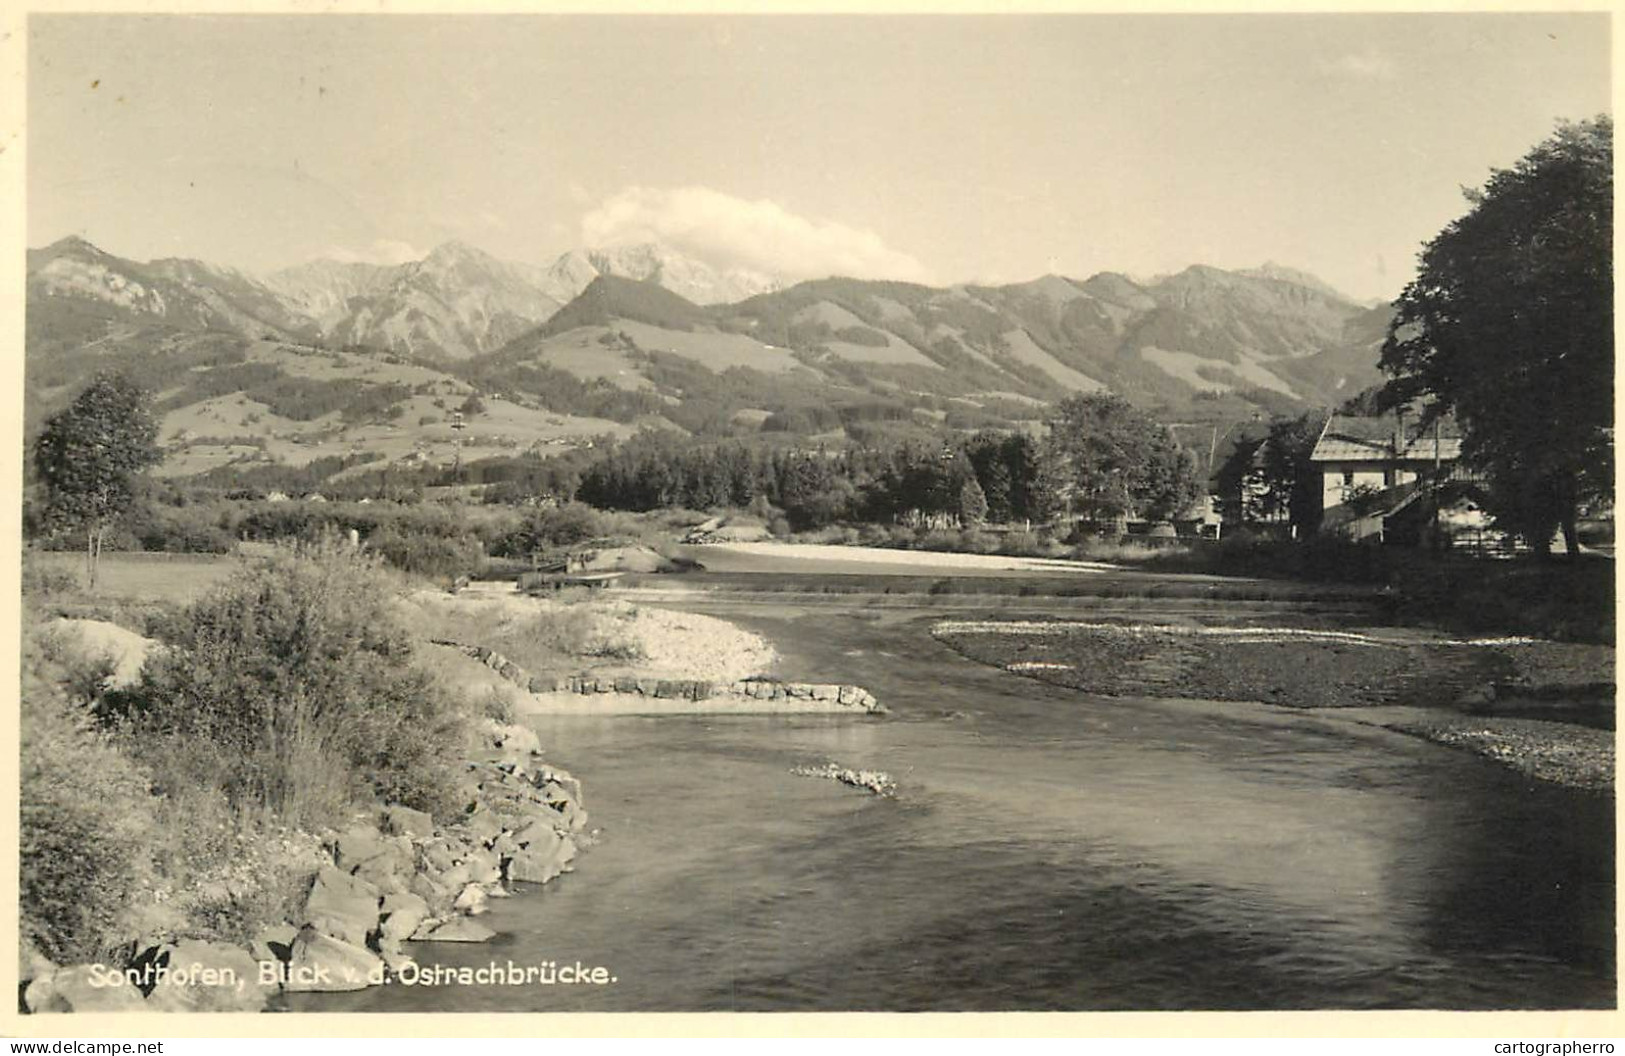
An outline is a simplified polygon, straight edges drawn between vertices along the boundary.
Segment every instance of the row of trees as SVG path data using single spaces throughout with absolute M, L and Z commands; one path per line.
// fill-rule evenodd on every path
M 1149 420 L 1118 396 L 1080 394 L 1058 404 L 1045 437 L 991 430 L 929 442 L 907 441 L 887 446 L 851 446 L 840 449 L 759 448 L 739 442 L 690 446 L 660 434 L 636 438 L 583 470 L 575 497 L 602 508 L 644 510 L 678 506 L 697 508 L 770 504 L 784 510 L 794 528 L 818 527 L 840 521 L 856 521 L 968 526 L 983 522 L 1042 521 L 1061 514 L 1106 521 L 1135 516 L 1161 521 L 1179 515 L 1202 491 L 1196 463 L 1165 428 Z

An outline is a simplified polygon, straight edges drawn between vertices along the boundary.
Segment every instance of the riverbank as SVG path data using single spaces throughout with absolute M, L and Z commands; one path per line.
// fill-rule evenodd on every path
M 1332 630 L 1044 620 L 958 621 L 935 623 L 932 634 L 961 655 L 1030 678 L 1104 696 L 1254 701 L 1283 708 L 1345 710 L 1351 719 L 1468 750 L 1535 778 L 1589 791 L 1613 790 L 1614 649 L 1603 646 L 1512 638 L 1460 638 L 1392 628 Z
M 530 597 L 511 590 L 488 588 L 452 596 L 423 590 L 408 597 L 419 625 L 436 628 L 431 644 L 440 676 L 464 693 L 500 702 L 496 709 L 504 718 L 543 715 L 698 715 L 877 714 L 885 710 L 863 687 L 827 682 L 788 682 L 772 677 L 778 654 L 764 638 L 719 618 L 601 599 Z
M 22 1008 L 29 1012 L 256 1012 L 280 1007 L 288 994 L 341 992 L 416 980 L 420 943 L 485 943 L 497 934 L 479 922 L 490 902 L 554 880 L 571 870 L 579 849 L 592 843 L 578 780 L 564 770 L 539 761 L 540 751 L 530 730 L 492 726 L 484 736 L 497 747 L 468 762 L 462 786 L 466 807 L 453 823 L 437 825 L 428 813 L 389 804 L 342 830 L 319 834 L 298 911 L 287 919 L 262 921 L 246 944 L 195 938 L 180 930 L 137 937 L 117 959 L 60 966 L 29 950 L 21 959 Z

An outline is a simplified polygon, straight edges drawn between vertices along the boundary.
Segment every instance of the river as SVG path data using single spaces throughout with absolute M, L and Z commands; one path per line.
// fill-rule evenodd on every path
M 682 607 L 724 616 L 766 634 L 782 651 L 784 678 L 863 683 L 892 709 L 888 717 L 544 718 L 533 720 L 551 760 L 580 775 L 599 841 L 555 884 L 498 903 L 486 921 L 502 934 L 488 945 L 417 944 L 424 964 L 556 963 L 606 966 L 616 981 L 604 986 L 403 986 L 301 999 L 307 1010 L 475 1011 L 1316 1009 L 1613 1007 L 1614 997 L 1613 801 L 1539 784 L 1470 755 L 1371 727 L 1256 705 L 1092 698 L 966 661 L 929 637 L 937 612 L 696 600 Z M 788 772 L 795 765 L 828 761 L 889 771 L 901 786 L 890 800 Z

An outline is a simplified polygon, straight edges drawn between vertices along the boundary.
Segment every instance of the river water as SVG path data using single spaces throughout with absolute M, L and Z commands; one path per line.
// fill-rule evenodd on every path
M 721 615 L 766 634 L 784 653 L 784 678 L 863 683 L 892 709 L 888 717 L 544 718 L 533 720 L 552 761 L 578 773 L 599 840 L 560 881 L 500 903 L 485 920 L 503 934 L 487 945 L 417 944 L 422 964 L 558 963 L 606 966 L 616 980 L 607 986 L 397 986 L 301 1000 L 311 1010 L 477 1011 L 1313 1009 L 1613 1007 L 1614 995 L 1613 801 L 1538 784 L 1468 754 L 1334 718 L 1251 705 L 1093 698 L 965 661 L 928 636 L 937 614 L 715 603 L 682 606 Z M 901 787 L 891 800 L 788 772 L 794 765 L 825 762 L 890 771 Z

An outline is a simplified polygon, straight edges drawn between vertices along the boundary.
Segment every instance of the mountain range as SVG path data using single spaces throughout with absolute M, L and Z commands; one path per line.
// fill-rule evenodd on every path
M 407 389 L 441 400 L 474 392 L 500 395 L 520 411 L 552 415 L 573 435 L 593 426 L 670 427 L 701 434 L 830 422 L 833 407 L 852 417 L 979 425 L 1040 418 L 1041 405 L 1074 391 L 1114 390 L 1168 420 L 1236 420 L 1341 402 L 1380 380 L 1376 362 L 1392 309 L 1357 303 L 1311 275 L 1275 264 L 1234 271 L 1199 265 L 1149 281 L 1107 271 L 1082 280 L 1052 274 L 1016 284 L 935 286 L 834 277 L 786 286 L 769 275 L 721 270 L 657 245 L 567 253 L 546 268 L 505 262 L 464 243 L 443 244 L 421 260 L 392 266 L 321 260 L 260 277 L 196 260 L 130 261 L 71 237 L 28 254 L 27 326 L 30 394 L 41 405 L 98 358 L 134 364 L 170 389 L 165 404 L 174 412 L 236 392 L 294 432 L 308 431 L 286 393 L 297 390 L 332 411 L 341 380 L 348 411 L 322 425 L 337 440 L 371 411 L 396 414 L 395 423 L 445 424 L 442 407 L 410 405 Z M 353 358 L 355 369 L 339 370 L 321 354 Z M 184 374 L 163 369 L 164 357 L 193 364 Z M 171 435 L 198 432 L 171 421 Z

